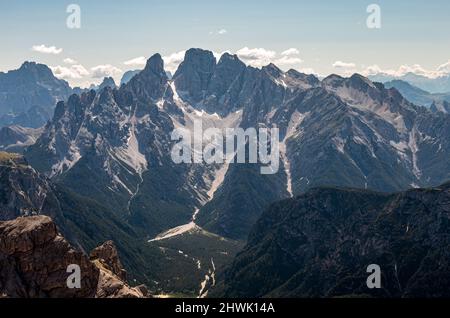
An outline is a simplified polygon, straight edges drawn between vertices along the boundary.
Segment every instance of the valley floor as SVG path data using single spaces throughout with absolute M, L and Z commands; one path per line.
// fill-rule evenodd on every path
M 154 273 L 159 277 L 159 281 L 155 281 L 153 286 L 149 286 L 151 290 L 156 292 L 161 298 L 181 297 L 203 297 L 207 296 L 209 288 L 214 286 L 216 272 L 220 271 L 223 267 L 231 263 L 234 257 L 243 247 L 245 242 L 230 240 L 204 230 L 198 226 L 192 221 L 191 223 L 177 227 L 160 234 L 155 238 L 148 241 L 148 244 L 159 249 L 162 255 L 161 259 L 163 270 L 159 273 Z

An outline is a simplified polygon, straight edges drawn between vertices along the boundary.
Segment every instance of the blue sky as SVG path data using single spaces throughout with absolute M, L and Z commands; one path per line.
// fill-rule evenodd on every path
M 226 51 L 240 52 L 247 63 L 255 63 L 256 67 L 269 61 L 278 62 L 283 69 L 293 68 L 319 74 L 362 72 L 377 70 L 389 72 L 403 72 L 410 70 L 436 77 L 437 71 L 450 69 L 450 26 L 450 2 L 446 0 L 375 1 L 347 0 L 338 1 L 260 0 L 208 0 L 131 0 L 127 1 L 103 0 L 74 0 L 70 1 L 52 0 L 31 1 L 23 0 L 0 0 L 1 71 L 18 68 L 24 60 L 33 60 L 50 65 L 59 76 L 64 77 L 73 85 L 87 85 L 92 82 L 98 82 L 103 74 L 110 74 L 119 79 L 123 71 L 142 67 L 142 57 L 148 57 L 157 52 L 164 55 L 169 68 L 174 68 L 181 54 L 172 55 L 192 47 L 201 47 L 218 53 Z M 77 3 L 81 9 L 81 29 L 70 29 L 66 27 L 66 8 L 71 3 Z M 366 25 L 367 14 L 366 9 L 370 3 L 377 3 L 381 9 L 381 29 L 369 29 Z M 46 48 L 54 46 L 56 54 L 43 53 L 39 48 L 32 50 L 33 45 Z M 123 63 L 135 59 L 134 63 Z

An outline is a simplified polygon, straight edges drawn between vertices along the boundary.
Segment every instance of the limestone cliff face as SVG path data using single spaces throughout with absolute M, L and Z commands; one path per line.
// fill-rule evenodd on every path
M 41 177 L 33 168 L 29 166 L 25 159 L 21 156 L 16 154 L 11 154 L 0 152 L 0 220 L 4 221 L 13 219 L 20 216 L 33 215 L 40 214 L 45 201 L 48 195 L 51 195 L 51 191 L 50 186 L 46 179 Z
M 0 222 L 0 296 L 18 298 L 63 298 L 86 297 L 142 297 L 147 294 L 144 287 L 132 288 L 123 280 L 127 277 L 118 258 L 117 252 L 112 242 L 108 242 L 94 251 L 90 258 L 81 252 L 73 248 L 58 231 L 51 218 L 44 216 L 31 216 L 29 217 L 20 217 L 11 221 Z M 67 279 L 71 273 L 67 273 L 67 267 L 72 264 L 80 266 L 81 282 L 81 289 L 71 289 L 67 287 Z

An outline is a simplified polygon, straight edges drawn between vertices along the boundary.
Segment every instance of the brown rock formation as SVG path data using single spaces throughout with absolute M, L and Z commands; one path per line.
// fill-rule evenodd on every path
M 43 216 L 34 216 L 30 217 L 21 217 L 12 221 L 0 222 L 0 293 L 5 294 L 9 297 L 61 297 L 65 298 L 80 297 L 94 297 L 98 281 L 99 271 L 82 253 L 73 249 L 70 245 L 58 232 L 55 225 L 49 217 Z M 71 289 L 67 287 L 67 279 L 69 275 L 66 271 L 69 264 L 76 264 L 80 266 L 81 272 L 81 289 Z
M 100 297 L 144 297 L 146 289 L 132 288 L 125 283 L 126 273 L 121 264 L 113 243 L 108 241 L 100 247 L 95 249 L 92 254 L 92 261 L 85 255 L 72 247 L 58 232 L 56 226 L 48 216 L 33 216 L 29 217 L 20 217 L 12 221 L 0 222 L 0 297 L 29 298 L 47 298 Z M 72 264 L 80 266 L 81 278 L 81 288 L 71 289 L 67 287 L 67 280 L 71 273 L 67 273 L 67 267 Z
M 112 241 L 108 241 L 91 251 L 90 256 L 91 260 L 98 259 L 102 264 L 106 268 L 116 275 L 121 279 L 125 281 L 127 277 L 126 271 L 124 270 L 120 261 L 118 255 L 117 249 Z
M 96 248 L 91 252 L 90 257 L 93 262 L 100 270 L 99 280 L 96 297 L 103 298 L 125 298 L 148 297 L 148 292 L 144 287 L 140 286 L 133 288 L 129 287 L 126 283 L 126 272 L 120 261 L 116 247 L 112 241 L 108 241 Z

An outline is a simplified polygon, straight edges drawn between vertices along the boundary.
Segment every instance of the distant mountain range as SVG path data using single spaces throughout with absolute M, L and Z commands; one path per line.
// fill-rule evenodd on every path
M 52 116 L 55 104 L 59 101 L 65 100 L 73 93 L 68 83 L 55 77 L 50 69 L 45 65 L 32 62 L 25 62 L 20 68 L 6 73 L 0 72 L 0 126 L 11 125 L 19 125 L 27 127 L 36 128 L 43 126 Z
M 127 83 L 136 75 L 142 71 L 140 70 L 131 70 L 124 73 L 121 79 L 120 85 L 126 84 Z
M 416 87 L 434 94 L 445 93 L 450 92 L 450 75 L 435 78 L 431 78 L 416 74 L 412 73 L 408 73 L 402 76 L 398 77 L 391 76 L 386 74 L 380 73 L 380 74 L 368 76 L 372 81 L 381 82 L 383 83 L 395 80 L 401 80 L 407 82 Z
M 53 116 L 54 109 L 57 102 L 67 100 L 70 95 L 86 93 L 90 90 L 100 90 L 108 86 L 112 88 L 117 88 L 114 80 L 110 77 L 106 77 L 100 85 L 93 85 L 88 89 L 82 89 L 77 87 L 72 89 L 66 81 L 56 78 L 49 67 L 45 65 L 32 62 L 25 62 L 19 69 L 10 71 L 6 73 L 0 72 L 0 126 L 18 125 L 23 127 L 32 128 L 39 128 L 45 125 Z
M 442 94 L 432 94 L 419 88 L 412 85 L 407 82 L 400 80 L 394 80 L 389 82 L 384 83 L 385 87 L 390 88 L 395 88 L 407 99 L 414 104 L 429 107 L 434 111 L 439 111 L 449 113 L 450 109 L 449 102 L 450 104 L 450 93 Z

